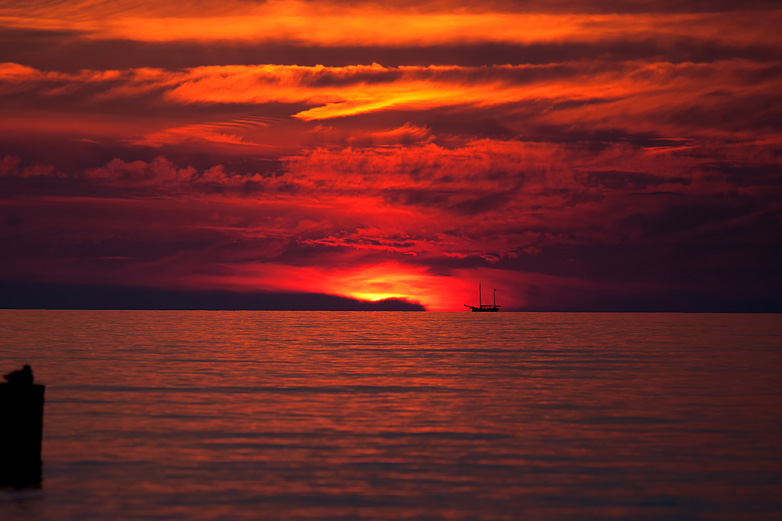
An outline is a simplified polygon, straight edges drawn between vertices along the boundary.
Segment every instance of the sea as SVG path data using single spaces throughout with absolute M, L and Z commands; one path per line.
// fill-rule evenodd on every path
M 0 489 L 0 520 L 13 520 L 573 520 L 782 520 L 782 314 L 559 313 L 0 310 L 0 373 L 31 364 L 37 382 L 46 384 L 41 481 Z

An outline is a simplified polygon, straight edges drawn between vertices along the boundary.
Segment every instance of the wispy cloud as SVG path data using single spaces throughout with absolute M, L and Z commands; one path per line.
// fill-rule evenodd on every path
M 507 307 L 597 309 L 633 303 L 677 303 L 683 294 L 697 302 L 772 302 L 774 284 L 779 284 L 780 190 L 782 11 L 770 2 L 583 1 L 387 2 L 226 1 L 177 3 L 135 0 L 0 2 L 0 200 L 0 269 L 7 279 L 324 292 L 363 298 L 407 297 L 434 309 L 457 309 L 471 300 L 476 278 L 501 287 Z
M 78 31 L 90 38 L 154 41 L 241 41 L 264 42 L 285 40 L 324 45 L 429 45 L 453 42 L 529 42 L 573 40 L 587 41 L 653 34 L 658 36 L 695 35 L 705 38 L 719 37 L 728 41 L 754 41 L 759 37 L 778 42 L 779 10 L 769 10 L 761 21 L 753 13 L 735 9 L 712 12 L 650 12 L 640 16 L 618 3 L 614 12 L 583 12 L 551 11 L 541 4 L 518 10 L 510 3 L 489 4 L 471 9 L 456 1 L 394 7 L 383 3 L 366 3 L 279 1 L 252 3 L 234 0 L 219 3 L 197 2 L 185 5 L 167 2 L 118 1 L 106 2 L 88 0 L 80 2 L 40 2 L 10 3 L 0 7 L 0 22 L 7 27 Z

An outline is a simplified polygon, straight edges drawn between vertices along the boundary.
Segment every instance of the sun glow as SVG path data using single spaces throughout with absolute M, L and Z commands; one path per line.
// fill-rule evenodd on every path
M 430 276 L 411 268 L 391 263 L 366 267 L 347 273 L 343 273 L 334 279 L 331 290 L 338 294 L 361 300 L 377 301 L 392 298 L 404 299 L 413 302 L 419 302 L 429 308 L 425 299 L 420 298 L 426 295 L 427 282 Z
M 0 2 L 0 245 L 0 284 L 29 281 L 24 297 L 47 285 L 36 305 L 60 302 L 60 285 L 143 288 L 140 306 L 161 306 L 147 290 L 214 292 L 215 306 L 306 306 L 369 309 L 417 309 L 402 300 L 436 311 L 461 311 L 496 298 L 501 310 L 777 310 L 780 191 L 779 176 L 782 9 L 768 2 L 698 2 L 675 6 L 651 2 L 508 1 L 214 0 L 29 0 Z M 129 306 L 136 293 L 110 291 Z M 0 301 L 18 305 L 8 291 L 0 291 Z
M 430 274 L 424 267 L 408 266 L 394 262 L 387 262 L 363 266 L 324 268 L 270 264 L 235 265 L 230 268 L 234 275 L 188 278 L 185 282 L 186 286 L 196 284 L 201 286 L 249 291 L 315 292 L 368 301 L 378 301 L 386 299 L 400 299 L 419 304 L 431 311 L 451 311 L 462 310 L 462 304 L 475 292 L 470 281 L 476 278 L 472 276 L 464 278 Z
M 389 299 L 402 299 L 409 300 L 408 296 L 399 294 L 389 293 L 353 293 L 351 296 L 354 298 L 361 300 L 375 301 L 379 301 Z

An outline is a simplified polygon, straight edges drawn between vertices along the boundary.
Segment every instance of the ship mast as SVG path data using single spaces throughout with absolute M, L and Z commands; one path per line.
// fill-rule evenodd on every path
M 493 297 L 492 304 L 488 304 L 484 305 L 482 299 L 482 281 L 479 280 L 479 306 L 473 306 L 465 304 L 464 306 L 470 308 L 471 311 L 476 312 L 494 312 L 498 311 L 499 307 L 496 303 L 496 288 L 493 288 Z

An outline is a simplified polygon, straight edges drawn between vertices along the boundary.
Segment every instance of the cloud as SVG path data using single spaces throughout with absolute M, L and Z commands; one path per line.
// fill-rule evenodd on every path
M 140 103 L 159 113 L 160 106 L 193 107 L 194 113 L 220 104 L 225 107 L 290 105 L 290 114 L 304 121 L 325 120 L 392 111 L 427 113 L 440 109 L 472 113 L 494 111 L 509 126 L 540 133 L 543 128 L 577 124 L 598 131 L 607 125 L 646 133 L 654 138 L 696 133 L 724 138 L 736 133 L 748 140 L 756 130 L 781 130 L 774 126 L 774 95 L 782 86 L 782 77 L 775 67 L 742 60 L 705 64 L 636 63 L 610 64 L 596 62 L 543 66 L 442 67 L 384 67 L 379 65 L 339 67 L 311 67 L 274 65 L 201 67 L 185 70 L 137 69 L 122 71 L 84 71 L 74 74 L 40 71 L 15 64 L 5 64 L 0 89 L 13 94 L 16 107 L 61 101 L 61 105 L 72 105 L 113 110 L 111 103 L 127 113 L 128 103 Z M 202 122 L 147 131 L 144 137 L 131 138 L 139 142 L 168 143 L 186 140 L 188 135 L 216 143 L 251 144 L 259 141 L 242 135 L 250 129 L 234 120 Z M 767 116 L 758 115 L 759 103 L 773 108 Z M 54 120 L 41 120 L 41 126 L 54 126 Z M 375 137 L 390 130 L 374 130 Z M 220 132 L 218 127 L 231 127 L 229 132 Z M 302 104 L 310 108 L 297 110 Z M 28 120 L 21 125 L 36 124 Z
M 152 161 L 114 160 L 72 175 L 45 164 L 25 165 L 14 156 L 5 156 L 1 209 L 8 217 L 0 230 L 6 249 L 0 263 L 7 277 L 33 281 L 43 273 L 50 282 L 131 283 L 164 287 L 249 288 L 265 291 L 312 291 L 368 299 L 402 297 L 422 303 L 431 309 L 458 309 L 473 294 L 472 282 L 480 276 L 505 290 L 507 307 L 532 308 L 593 306 L 586 299 L 591 291 L 601 305 L 647 298 L 654 281 L 667 292 L 687 278 L 696 286 L 729 277 L 738 250 L 742 263 L 759 274 L 770 273 L 766 239 L 775 234 L 779 201 L 753 186 L 732 185 L 733 194 L 724 192 L 732 177 L 717 177 L 710 161 L 700 176 L 689 175 L 691 157 L 677 167 L 675 154 L 665 175 L 642 170 L 600 171 L 579 166 L 602 162 L 583 150 L 563 157 L 558 145 L 484 140 L 453 150 L 431 145 L 332 150 L 321 149 L 284 161 L 281 174 L 239 174 L 220 164 L 200 170 L 161 157 Z M 610 147 L 599 152 L 618 164 L 655 165 L 640 146 L 618 153 Z M 561 159 L 558 173 L 549 165 L 557 154 Z M 484 273 L 488 262 L 495 271 Z M 717 262 L 706 270 L 697 267 Z
M 92 39 L 117 39 L 151 41 L 247 41 L 254 42 L 285 41 L 306 42 L 321 46 L 344 45 L 382 45 L 437 44 L 468 41 L 481 42 L 521 42 L 577 40 L 586 42 L 625 35 L 646 35 L 695 34 L 712 39 L 719 36 L 728 41 L 754 40 L 760 37 L 772 41 L 777 40 L 780 12 L 768 8 L 762 21 L 753 13 L 734 9 L 706 12 L 653 9 L 641 16 L 615 3 L 613 9 L 584 15 L 583 3 L 570 3 L 575 11 L 548 10 L 541 3 L 519 9 L 506 2 L 473 6 L 446 2 L 417 5 L 390 6 L 382 3 L 365 3 L 281 1 L 251 3 L 234 0 L 217 3 L 195 3 L 184 6 L 176 3 L 124 1 L 106 2 L 88 0 L 68 3 L 30 2 L 0 6 L 0 19 L 6 27 L 21 29 L 35 28 L 51 31 L 77 31 Z
M 8 175 L 6 176 L 15 175 L 18 173 L 18 166 L 21 159 L 17 156 L 5 155 L 0 162 L 0 176 Z
M 210 123 L 188 125 L 160 130 L 149 133 L 138 139 L 128 140 L 132 143 L 138 145 L 157 146 L 187 143 L 196 143 L 203 142 L 220 145 L 232 145 L 244 147 L 262 147 L 262 144 L 247 140 L 240 132 L 248 132 L 259 126 L 268 126 L 265 122 L 252 118 L 247 119 Z
M 678 310 L 712 301 L 770 302 L 778 275 L 780 192 L 780 10 L 770 3 L 688 2 L 448 1 L 388 3 L 359 1 L 174 3 L 137 0 L 57 2 L 0 3 L 0 241 L 0 269 L 6 279 L 190 288 L 308 291 L 362 298 L 404 297 L 433 309 L 456 309 L 475 300 L 475 280 L 498 287 L 504 308 L 549 309 L 651 308 L 666 302 Z

